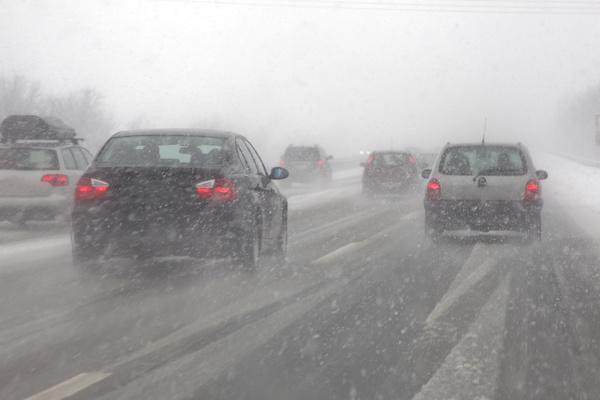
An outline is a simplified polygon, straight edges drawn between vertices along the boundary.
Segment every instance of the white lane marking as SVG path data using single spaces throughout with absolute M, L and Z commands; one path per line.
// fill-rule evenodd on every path
M 434 309 L 427 318 L 426 323 L 431 324 L 445 313 L 461 298 L 472 288 L 478 283 L 482 281 L 493 272 L 493 268 L 498 262 L 498 257 L 494 256 L 498 249 L 487 246 L 477 243 L 473 248 L 470 255 L 444 295 L 442 299 L 437 303 Z
M 409 213 L 400 218 L 401 222 L 388 227 L 378 232 L 372 236 L 364 240 L 357 242 L 351 242 L 328 253 L 312 262 L 313 265 L 318 265 L 328 263 L 352 251 L 355 251 L 367 246 L 371 245 L 384 238 L 388 238 L 392 231 L 398 230 L 405 222 L 414 219 L 424 212 L 420 211 L 415 211 L 410 213 Z
M 460 342 L 455 346 L 435 373 L 430 379 L 413 398 L 413 400 L 481 399 L 493 399 L 495 394 L 500 362 L 499 358 L 503 344 L 503 337 L 509 293 L 510 274 L 507 275 L 481 310 L 478 316 Z
M 311 262 L 316 265 L 321 264 L 327 263 L 351 251 L 356 250 L 366 244 L 363 242 L 351 242 Z
M 25 400 L 61 400 L 73 395 L 92 385 L 105 379 L 111 375 L 111 373 L 99 372 L 92 372 L 88 373 L 82 373 L 30 397 Z
M 402 221 L 406 221 L 418 219 L 420 217 L 424 215 L 424 210 L 416 210 L 404 215 L 400 218 Z
M 333 294 L 339 292 L 342 285 L 336 282 L 319 291 L 265 318 L 258 319 L 206 346 L 199 350 L 191 352 L 154 369 L 121 387 L 117 393 L 110 393 L 100 398 L 102 400 L 144 400 L 149 398 L 168 399 L 177 399 L 192 398 L 197 388 L 218 377 L 226 371 L 232 372 L 235 365 L 239 363 L 241 359 L 269 341 L 285 329 L 300 320 L 308 313 Z

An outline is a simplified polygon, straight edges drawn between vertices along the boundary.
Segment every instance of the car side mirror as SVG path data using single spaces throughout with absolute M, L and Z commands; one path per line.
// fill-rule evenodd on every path
M 289 174 L 288 170 L 282 167 L 273 167 L 269 176 L 271 180 L 279 180 L 286 179 L 289 175 Z
M 332 155 L 328 155 L 326 158 L 326 160 L 332 160 L 334 157 Z
M 536 173 L 536 177 L 540 180 L 544 180 L 548 178 L 548 174 L 547 171 L 543 170 L 537 170 Z
M 361 162 L 360 165 L 361 167 L 365 167 L 366 165 L 366 163 L 365 162 Z
M 432 169 L 423 169 L 421 173 L 422 178 L 427 179 L 429 178 L 432 172 Z

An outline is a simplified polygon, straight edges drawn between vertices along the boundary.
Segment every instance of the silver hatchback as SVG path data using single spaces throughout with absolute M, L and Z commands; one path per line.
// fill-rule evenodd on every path
M 493 231 L 516 231 L 526 233 L 529 238 L 539 240 L 542 234 L 541 212 L 543 204 L 540 181 L 549 177 L 546 171 L 535 169 L 531 156 L 522 144 L 507 144 L 467 143 L 465 144 L 447 144 L 441 151 L 432 168 L 423 170 L 422 175 L 427 181 L 424 203 L 426 232 L 435 241 L 446 231 L 467 229 L 484 232 Z
M 68 217 L 72 206 L 74 189 L 77 181 L 87 167 L 92 158 L 92 154 L 74 141 L 48 140 L 44 141 L 25 140 L 0 143 L 0 221 L 10 221 L 21 224 L 31 220 L 43 220 L 64 219 Z

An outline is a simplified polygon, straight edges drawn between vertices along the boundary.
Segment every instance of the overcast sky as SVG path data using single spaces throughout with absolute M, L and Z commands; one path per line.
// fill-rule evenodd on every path
M 238 130 L 257 142 L 263 151 L 275 154 L 287 143 L 322 143 L 333 153 L 414 144 L 435 146 L 449 140 L 479 140 L 484 117 L 489 116 L 489 135 L 502 140 L 534 141 L 552 126 L 560 100 L 600 81 L 600 15 L 491 14 L 355 10 L 336 8 L 259 7 L 156 0 L 16 1 L 0 0 L 0 75 L 21 74 L 41 82 L 45 90 L 59 93 L 91 86 L 101 91 L 121 126 L 143 116 L 149 126 L 185 127 L 193 124 Z

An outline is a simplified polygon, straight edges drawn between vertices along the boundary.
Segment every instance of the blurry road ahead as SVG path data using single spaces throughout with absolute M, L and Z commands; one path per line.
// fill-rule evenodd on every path
M 296 186 L 290 188 L 289 263 L 283 268 L 268 261 L 256 274 L 245 274 L 231 267 L 226 260 L 210 262 L 160 261 L 148 266 L 117 259 L 98 275 L 82 275 L 72 266 L 68 233 L 55 225 L 34 225 L 24 230 L 2 225 L 0 251 L 0 397 L 4 399 L 102 398 L 107 399 L 485 399 L 590 399 L 599 397 L 600 349 L 600 281 L 597 244 L 581 231 L 553 198 L 546 198 L 544 241 L 529 244 L 514 236 L 449 237 L 436 247 L 424 238 L 420 192 L 367 200 L 360 195 L 359 170 L 340 172 L 331 187 L 318 189 Z

